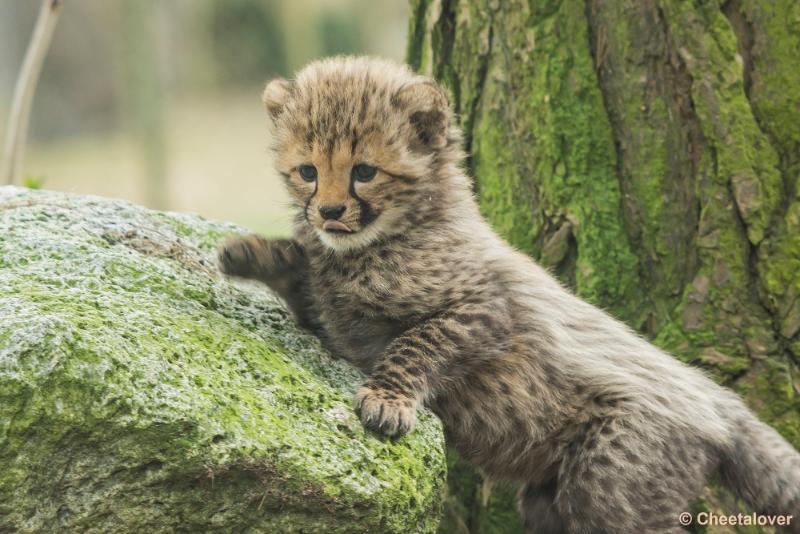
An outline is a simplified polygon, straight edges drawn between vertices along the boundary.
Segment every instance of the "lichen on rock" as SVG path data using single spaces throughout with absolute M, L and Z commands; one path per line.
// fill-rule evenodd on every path
M 416 431 L 400 440 L 387 440 L 364 432 L 351 407 L 351 395 L 362 376 L 345 362 L 331 359 L 314 338 L 296 329 L 283 305 L 262 286 L 229 281 L 217 274 L 213 259 L 214 247 L 226 234 L 243 232 L 242 228 L 183 214 L 155 212 L 120 201 L 6 187 L 0 189 L 0 532 L 77 531 L 86 532 L 171 531 L 302 532 L 432 532 L 438 525 L 445 468 L 441 426 L 429 412 L 421 413 Z

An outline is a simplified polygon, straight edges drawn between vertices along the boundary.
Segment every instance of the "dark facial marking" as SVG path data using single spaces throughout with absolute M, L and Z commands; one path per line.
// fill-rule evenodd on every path
M 308 217 L 308 209 L 312 200 L 316 194 L 318 189 L 319 181 L 314 181 L 314 190 L 307 200 L 306 200 L 303 212 L 306 222 L 310 224 L 310 221 Z
M 369 203 L 357 195 L 355 188 L 355 181 L 351 176 L 349 190 L 350 195 L 359 203 L 360 211 L 359 222 L 362 228 L 365 227 L 376 219 L 378 215 Z

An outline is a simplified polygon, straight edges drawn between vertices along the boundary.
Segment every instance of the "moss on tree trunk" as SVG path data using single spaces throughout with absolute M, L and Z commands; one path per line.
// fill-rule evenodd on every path
M 450 90 L 472 155 L 469 164 L 484 213 L 501 235 L 551 269 L 585 299 L 602 306 L 681 359 L 704 368 L 720 382 L 740 392 L 754 410 L 800 448 L 800 199 L 797 186 L 800 161 L 800 4 L 792 0 L 742 0 L 690 2 L 685 0 L 556 1 L 488 0 L 413 0 L 408 59 L 414 67 L 443 81 Z M 453 512 L 444 528 L 491 532 L 518 531 L 519 525 L 485 529 L 479 505 L 466 515 Z M 475 495 L 462 486 L 451 493 Z

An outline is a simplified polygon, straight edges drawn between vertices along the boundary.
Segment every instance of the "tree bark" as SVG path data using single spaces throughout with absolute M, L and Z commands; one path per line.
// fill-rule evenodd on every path
M 753 410 L 800 448 L 800 206 L 797 183 L 800 166 L 800 4 L 793 0 L 701 0 L 538 1 L 508 0 L 413 0 L 408 59 L 417 70 L 442 80 L 450 89 L 471 156 L 468 163 L 484 214 L 503 237 L 551 269 L 585 299 L 603 307 L 682 360 L 698 366 L 743 395 Z M 468 517 L 467 529 L 478 524 Z

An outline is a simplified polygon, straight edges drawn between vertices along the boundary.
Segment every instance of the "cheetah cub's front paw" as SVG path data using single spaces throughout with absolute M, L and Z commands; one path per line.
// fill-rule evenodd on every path
M 246 276 L 252 272 L 255 259 L 255 254 L 253 248 L 255 241 L 254 236 L 246 236 L 244 237 L 232 237 L 227 239 L 218 249 L 218 265 L 220 270 L 225 274 L 235 276 Z
M 368 429 L 387 436 L 398 436 L 409 432 L 415 427 L 416 419 L 417 401 L 388 390 L 371 388 L 367 386 L 361 386 L 356 394 L 354 399 L 356 412 L 360 415 L 363 426 Z

